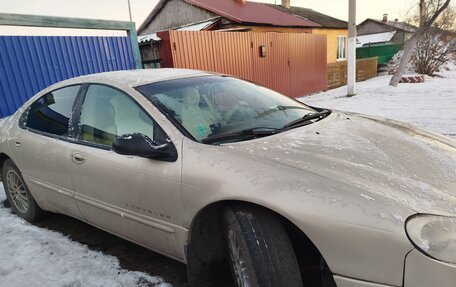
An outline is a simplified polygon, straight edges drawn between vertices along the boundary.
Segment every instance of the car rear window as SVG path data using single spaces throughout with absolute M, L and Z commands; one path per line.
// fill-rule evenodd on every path
M 73 106 L 81 85 L 76 85 L 67 87 L 48 93 L 41 97 L 32 104 L 26 112 L 27 114 L 25 125 L 28 128 L 38 131 L 60 136 L 68 136 L 69 125 L 69 121 L 72 115 Z

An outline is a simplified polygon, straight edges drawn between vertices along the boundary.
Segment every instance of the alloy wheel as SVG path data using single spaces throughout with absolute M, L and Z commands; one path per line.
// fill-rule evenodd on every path
M 251 287 L 250 279 L 247 273 L 247 270 L 245 256 L 242 251 L 241 247 L 241 243 L 240 243 L 238 238 L 233 230 L 228 230 L 228 243 L 233 272 L 238 287 Z
M 6 177 L 8 192 L 13 202 L 15 208 L 20 212 L 24 214 L 27 213 L 28 208 L 29 204 L 28 197 L 24 184 L 17 172 L 13 170 L 9 170 L 6 175 Z

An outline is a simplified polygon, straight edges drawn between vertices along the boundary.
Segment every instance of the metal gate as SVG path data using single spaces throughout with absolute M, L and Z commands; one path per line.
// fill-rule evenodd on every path
M 163 60 L 162 67 L 187 68 L 218 72 L 235 76 L 258 83 L 292 97 L 297 97 L 327 89 L 326 36 L 298 33 L 258 33 L 250 32 L 164 31 L 157 34 L 162 40 L 160 53 Z
M 128 37 L 56 37 L 34 36 L 0 36 L 0 118 L 10 115 L 16 111 L 22 104 L 35 94 L 46 87 L 59 81 L 77 76 L 108 71 L 134 69 L 135 61 L 131 42 Z

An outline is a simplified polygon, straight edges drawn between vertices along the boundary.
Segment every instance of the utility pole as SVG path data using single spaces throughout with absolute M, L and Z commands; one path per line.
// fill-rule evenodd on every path
M 132 16 L 131 9 L 130 0 L 128 0 L 128 4 L 129 14 L 129 19 L 131 23 L 132 21 Z
M 357 35 L 356 28 L 356 0 L 349 0 L 349 12 L 348 35 L 348 43 L 347 58 L 348 62 L 347 81 L 348 82 L 347 89 L 347 96 L 354 96 L 356 93 L 356 87 L 355 89 L 356 81 L 356 33 Z

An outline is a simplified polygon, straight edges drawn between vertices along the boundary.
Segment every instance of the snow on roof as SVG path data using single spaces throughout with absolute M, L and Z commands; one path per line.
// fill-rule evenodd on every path
M 140 43 L 155 42 L 161 41 L 161 38 L 158 37 L 156 33 L 152 33 L 150 34 L 145 35 L 141 36 L 138 36 L 138 43 Z
M 208 29 L 210 27 L 218 21 L 220 20 L 220 17 L 215 17 L 213 18 L 207 19 L 202 21 L 174 28 L 173 29 L 173 30 L 194 31 L 200 31 Z M 151 42 L 158 42 L 162 39 L 158 37 L 156 33 L 152 33 L 150 34 L 145 35 L 141 36 L 138 36 L 138 42 L 139 44 Z
M 216 17 L 205 21 L 203 22 L 196 23 L 176 28 L 176 30 L 195 31 L 201 31 L 206 29 L 216 22 L 220 19 L 220 17 Z
M 357 36 L 356 47 L 361 47 L 368 44 L 375 44 L 389 42 L 393 38 L 396 33 L 396 31 L 392 31 L 390 32 L 378 33 L 359 36 Z

